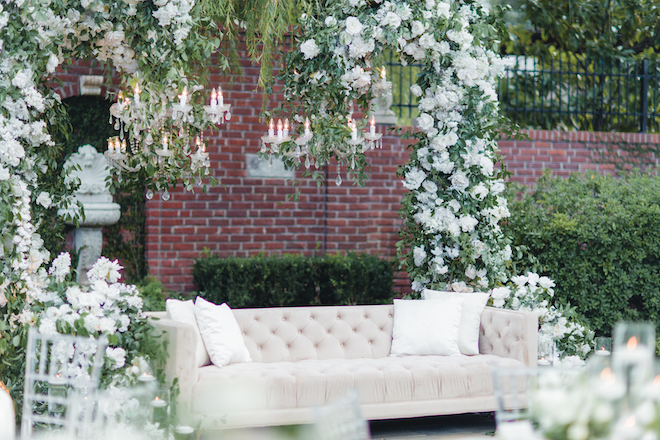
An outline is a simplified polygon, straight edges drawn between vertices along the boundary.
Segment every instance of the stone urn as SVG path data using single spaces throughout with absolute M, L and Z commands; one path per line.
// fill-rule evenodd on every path
M 83 205 L 84 221 L 80 221 L 79 226 L 75 231 L 74 242 L 75 248 L 79 255 L 77 270 L 77 280 L 80 284 L 89 285 L 86 273 L 101 256 L 103 239 L 101 227 L 114 224 L 119 220 L 121 213 L 119 204 L 113 202 L 112 195 L 109 191 L 106 178 L 110 176 L 110 171 L 105 156 L 89 144 L 79 147 L 78 152 L 71 155 L 64 164 L 65 169 L 75 165 L 81 167 L 71 171 L 70 175 L 79 179 L 81 183 L 80 187 L 75 193 L 75 198 Z M 65 212 L 57 212 L 61 215 Z

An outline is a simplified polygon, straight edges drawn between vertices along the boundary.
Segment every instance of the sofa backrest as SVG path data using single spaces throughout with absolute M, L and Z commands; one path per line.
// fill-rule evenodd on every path
M 363 306 L 334 306 L 240 309 L 232 309 L 243 335 L 252 360 L 258 362 L 298 361 L 307 359 L 360 358 L 376 358 L 389 356 L 391 344 L 393 305 L 365 305 Z

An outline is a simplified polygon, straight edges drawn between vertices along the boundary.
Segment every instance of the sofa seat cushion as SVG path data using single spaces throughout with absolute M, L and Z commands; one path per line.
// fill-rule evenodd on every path
M 200 368 L 198 381 L 192 391 L 192 410 L 202 415 L 220 415 L 227 412 L 244 410 L 296 408 L 325 405 L 343 396 L 354 387 L 358 389 L 362 404 L 390 402 L 399 402 L 492 396 L 491 365 L 496 363 L 512 367 L 523 367 L 522 362 L 493 355 L 462 356 L 418 356 L 351 359 L 305 360 L 295 362 L 247 363 L 238 363 L 219 368 L 213 365 Z

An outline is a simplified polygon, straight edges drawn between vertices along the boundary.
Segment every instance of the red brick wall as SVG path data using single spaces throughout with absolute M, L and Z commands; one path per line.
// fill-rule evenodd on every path
M 193 193 L 185 192 L 179 187 L 171 192 L 172 198 L 165 203 L 157 196 L 147 203 L 147 256 L 151 272 L 168 288 L 178 291 L 194 291 L 191 274 L 193 262 L 206 249 L 221 256 L 247 256 L 262 252 L 269 254 L 300 253 L 307 255 L 350 251 L 365 252 L 387 258 L 395 258 L 395 245 L 402 222 L 399 216 L 400 201 L 404 190 L 396 175 L 396 169 L 408 159 L 407 142 L 397 135 L 384 135 L 383 149 L 369 151 L 370 177 L 364 188 L 353 186 L 342 170 L 343 185 L 335 186 L 336 167 L 330 165 L 327 178 L 322 186 L 298 173 L 300 196 L 299 201 L 286 201 L 295 191 L 291 184 L 282 179 L 247 178 L 246 154 L 256 154 L 260 147 L 260 138 L 268 128 L 258 117 L 262 104 L 262 94 L 256 88 L 259 68 L 244 60 L 242 72 L 232 80 L 213 73 L 208 88 L 222 85 L 226 103 L 232 104 L 232 118 L 217 133 L 208 135 L 213 174 L 221 183 L 204 194 L 197 190 Z M 613 172 L 613 165 L 603 165 L 599 152 L 612 137 L 625 141 L 660 144 L 660 135 L 616 134 L 527 130 L 528 140 L 501 140 L 500 145 L 505 164 L 513 174 L 510 180 L 531 185 L 546 168 L 561 176 L 577 171 L 593 170 L 604 173 Z M 65 98 L 78 93 L 77 74 L 98 74 L 97 70 L 81 66 L 60 77 L 66 83 L 56 90 Z M 396 280 L 396 289 L 400 292 L 409 291 L 409 281 L 402 272 Z M 611 154 L 615 157 L 626 156 L 615 148 Z M 271 99 L 282 100 L 281 94 L 277 93 Z M 275 107 L 277 102 L 270 102 L 268 107 Z

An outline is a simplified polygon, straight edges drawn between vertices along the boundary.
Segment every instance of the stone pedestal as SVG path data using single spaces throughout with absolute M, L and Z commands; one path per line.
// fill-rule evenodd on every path
M 75 232 L 74 242 L 76 251 L 80 254 L 77 266 L 77 281 L 84 286 L 89 284 L 86 273 L 101 256 L 103 239 L 102 234 L 102 226 L 114 224 L 120 219 L 120 205 L 113 203 L 107 184 L 106 179 L 110 174 L 106 159 L 103 154 L 97 152 L 95 148 L 87 144 L 79 148 L 78 152 L 71 155 L 65 163 L 65 168 L 77 164 L 81 169 L 72 171 L 71 175 L 80 179 L 81 185 L 75 194 L 76 199 L 83 205 L 84 220 L 80 219 L 79 226 Z
M 373 98 L 370 104 L 376 123 L 382 125 L 396 125 L 398 121 L 396 114 L 390 109 L 393 102 L 393 96 L 391 90 L 391 82 L 385 82 L 389 86 L 382 88 L 380 95 Z

